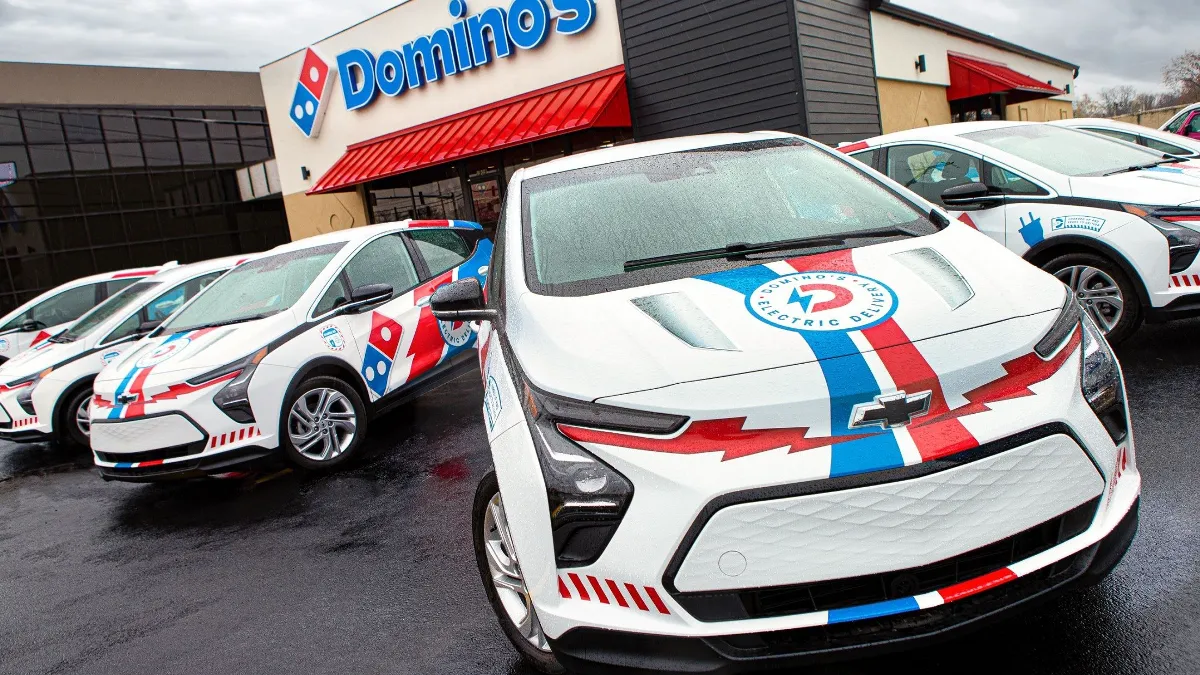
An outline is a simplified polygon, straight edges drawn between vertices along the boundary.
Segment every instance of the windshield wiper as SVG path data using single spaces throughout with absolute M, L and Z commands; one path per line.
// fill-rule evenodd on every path
M 677 264 L 722 258 L 731 259 L 743 259 L 750 255 L 795 250 L 840 246 L 853 239 L 890 237 L 895 236 L 921 236 L 923 233 L 897 225 L 888 227 L 833 235 L 822 235 L 754 244 L 738 242 L 719 248 L 688 252 L 631 260 L 624 263 L 624 272 L 629 272 Z
M 278 313 L 279 311 L 238 318 L 230 319 L 192 326 L 180 329 L 173 329 L 170 334 L 173 334 L 220 327 L 242 323 L 253 321 L 269 317 Z
M 1163 159 L 1144 164 L 1134 165 L 1121 169 L 1116 170 L 1103 174 L 1104 177 L 1153 168 L 1163 164 L 1176 162 L 1180 161 L 1178 157 L 1168 156 Z
M 69 336 L 65 332 L 49 338 L 48 337 L 47 341 L 60 344 L 74 342 L 77 338 Z

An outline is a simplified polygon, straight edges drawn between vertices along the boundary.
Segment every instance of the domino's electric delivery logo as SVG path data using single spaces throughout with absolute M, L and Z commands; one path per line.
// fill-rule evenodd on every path
M 292 121 L 306 137 L 313 138 L 318 137 L 321 125 L 331 94 L 333 79 L 330 67 L 325 59 L 321 57 L 311 46 L 306 52 L 298 79 L 297 86 L 289 115 Z
M 781 276 L 759 286 L 747 298 L 748 309 L 760 320 L 779 328 L 801 332 L 827 332 L 861 330 L 878 324 L 890 317 L 897 307 L 897 296 L 888 286 L 873 279 L 854 274 L 826 271 L 812 271 Z

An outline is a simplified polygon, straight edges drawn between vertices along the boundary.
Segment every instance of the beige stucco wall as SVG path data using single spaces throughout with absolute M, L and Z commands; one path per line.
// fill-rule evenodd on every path
M 1114 120 L 1136 124 L 1156 129 L 1160 128 L 1187 105 L 1175 106 L 1150 110 L 1139 113 L 1118 116 L 1113 118 Z
M 0 62 L 0 105 L 71 105 L 261 107 L 265 105 L 258 73 L 122 67 L 116 67 Z
M 307 196 L 303 192 L 284 196 L 284 202 L 291 238 L 295 240 L 317 235 L 369 224 L 369 220 L 360 191 L 356 191 Z
M 1006 119 L 1037 122 L 1041 122 L 1072 118 L 1073 114 L 1072 102 L 1053 99 L 1040 99 L 1023 103 L 1006 106 Z
M 888 133 L 925 126 L 944 124 L 951 122 L 951 113 L 944 86 L 885 79 L 878 79 L 877 84 L 883 132 Z

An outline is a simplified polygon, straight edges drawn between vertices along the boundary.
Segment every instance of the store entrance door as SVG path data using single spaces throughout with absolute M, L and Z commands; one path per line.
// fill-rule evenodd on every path
M 480 223 L 490 236 L 494 231 L 499 218 L 501 203 L 501 183 L 502 173 L 494 166 L 490 166 L 482 170 L 470 173 L 468 177 L 471 198 L 474 206 L 475 220 Z

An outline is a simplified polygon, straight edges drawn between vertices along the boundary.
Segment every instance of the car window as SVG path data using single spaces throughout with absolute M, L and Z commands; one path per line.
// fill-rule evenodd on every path
M 857 160 L 870 167 L 874 168 L 878 151 L 877 149 L 871 149 L 854 153 L 849 156 Z
M 409 233 L 429 268 L 429 272 L 435 276 L 460 265 L 471 256 L 471 247 L 460 233 L 450 230 L 423 230 Z
M 344 282 L 344 275 L 339 274 L 333 281 L 329 288 L 316 307 L 313 314 L 315 316 L 320 316 L 334 309 L 349 300 L 349 292 Z
M 346 243 L 338 242 L 269 255 L 238 265 L 213 283 L 188 307 L 173 315 L 164 325 L 163 331 L 177 332 L 212 325 L 222 325 L 261 318 L 279 313 L 292 307 L 311 286 Z
M 1200 113 L 1193 113 L 1191 120 L 1187 124 L 1184 128 L 1183 134 L 1200 134 Z
M 223 274 L 224 269 L 181 283 L 155 298 L 114 330 L 105 338 L 105 342 L 111 342 L 135 335 L 143 322 L 162 322 Z
M 1163 130 L 1165 131 L 1178 134 L 1180 130 L 1185 122 L 1189 119 L 1190 113 L 1182 113 L 1175 117 Z
M 397 296 L 416 286 L 420 281 L 407 248 L 399 234 L 389 234 L 370 242 L 352 258 L 345 268 L 351 287 L 350 291 L 370 284 L 389 284 Z
M 527 281 L 535 292 L 559 295 L 577 295 L 629 287 L 688 273 L 675 266 L 626 271 L 627 262 L 724 248 L 738 242 L 767 243 L 800 238 L 845 235 L 860 231 L 889 230 L 905 224 L 920 233 L 937 231 L 915 206 L 859 170 L 857 162 L 820 150 L 799 139 L 779 139 L 695 149 L 637 158 L 528 178 L 521 183 Z M 849 246 L 872 242 L 865 238 L 847 240 Z M 698 269 L 730 264 L 722 261 L 693 268 Z
M 155 281 L 139 281 L 108 299 L 82 317 L 65 332 L 60 337 L 67 340 L 76 340 L 86 336 L 116 314 L 138 300 L 161 284 Z
M 941 195 L 947 189 L 981 181 L 981 160 L 965 153 L 940 147 L 921 145 L 890 146 L 887 150 L 887 176 L 931 202 L 942 204 Z
M 138 278 L 125 278 L 106 282 L 105 281 L 106 295 L 109 296 L 114 295 L 140 279 Z
M 1021 195 L 1045 195 L 1049 193 L 1033 182 L 1009 170 L 996 166 L 989 166 L 988 186 L 1004 194 Z
M 1138 137 L 1131 133 L 1104 128 L 1083 128 L 1088 131 L 1131 143 L 1138 144 Z
M 1147 147 L 1160 152 L 1176 155 L 1185 156 L 1185 157 L 1195 155 L 1195 151 L 1152 137 L 1147 136 L 1143 138 Z
M 18 329 L 21 325 L 29 316 L 29 312 L 28 310 L 16 316 L 1 327 L 0 328 L 0 332 L 7 332 L 13 330 Z
M 48 327 L 70 322 L 76 320 L 86 312 L 96 306 L 95 289 L 94 283 L 65 291 L 37 305 L 30 310 L 30 318 L 39 323 L 39 328 Z
M 1028 124 L 996 128 L 963 134 L 963 137 L 997 149 L 1055 172 L 1069 176 L 1097 176 L 1162 159 L 1162 154 L 1151 150 L 1116 142 L 1089 132 L 1044 124 Z

